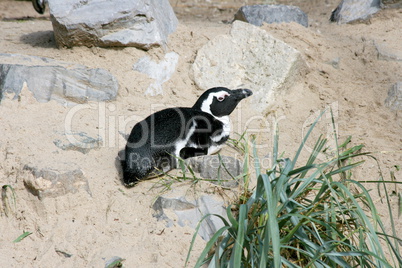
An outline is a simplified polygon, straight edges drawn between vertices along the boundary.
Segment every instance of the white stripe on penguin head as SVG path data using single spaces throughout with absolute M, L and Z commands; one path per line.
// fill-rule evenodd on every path
M 215 98 L 230 96 L 230 95 L 228 92 L 224 91 L 220 91 L 218 92 L 217 92 L 209 94 L 207 99 L 203 101 L 201 108 L 202 111 L 210 114 L 213 115 L 210 109 L 210 105 L 212 104 L 214 96 Z

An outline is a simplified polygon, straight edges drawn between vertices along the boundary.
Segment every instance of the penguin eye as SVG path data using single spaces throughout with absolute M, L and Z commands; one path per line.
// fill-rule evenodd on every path
M 216 97 L 219 102 L 220 102 L 224 101 L 227 96 L 231 96 L 229 95 L 231 94 L 224 92 L 222 93 Z

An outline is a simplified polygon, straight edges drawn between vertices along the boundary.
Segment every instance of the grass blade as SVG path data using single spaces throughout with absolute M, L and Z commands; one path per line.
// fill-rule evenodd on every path
M 247 206 L 243 203 L 240 207 L 238 226 L 237 230 L 238 230 L 236 237 L 236 241 L 235 244 L 233 258 L 234 256 L 233 266 L 230 267 L 241 267 L 241 263 L 243 251 L 243 247 L 245 230 L 247 225 L 247 221 L 246 217 L 247 213 Z
M 26 231 L 24 231 L 23 234 L 22 234 L 17 238 L 13 241 L 13 243 L 17 243 L 21 241 L 28 236 L 32 234 L 32 232 Z

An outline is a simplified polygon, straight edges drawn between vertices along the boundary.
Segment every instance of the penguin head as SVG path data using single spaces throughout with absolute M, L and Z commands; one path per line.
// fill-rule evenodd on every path
M 250 96 L 253 94 L 251 90 L 247 89 L 239 89 L 231 90 L 227 88 L 221 87 L 216 87 L 207 90 L 201 95 L 193 107 L 194 108 L 210 114 L 216 117 L 220 117 L 230 115 L 237 105 L 241 100 Z

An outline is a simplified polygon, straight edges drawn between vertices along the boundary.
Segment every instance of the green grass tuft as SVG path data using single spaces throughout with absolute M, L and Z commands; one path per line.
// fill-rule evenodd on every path
M 308 138 L 322 114 L 312 125 L 292 159 L 286 158 L 280 160 L 278 153 L 279 143 L 278 132 L 274 138 L 272 168 L 264 172 L 260 166 L 255 146 L 252 151 L 252 155 L 258 186 L 252 191 L 248 189 L 248 182 L 251 178 L 248 171 L 249 165 L 245 164 L 246 188 L 239 198 L 238 203 L 227 208 L 227 220 L 219 215 L 224 224 L 207 243 L 199 257 L 195 267 L 200 267 L 208 262 L 210 267 L 381 267 L 402 267 L 402 260 L 398 245 L 402 241 L 397 238 L 395 229 L 392 224 L 392 235 L 387 234 L 369 193 L 362 183 L 353 179 L 352 171 L 363 162 L 361 157 L 371 157 L 369 153 L 362 153 L 362 145 L 347 148 L 351 141 L 350 136 L 341 144 L 336 143 L 337 151 L 331 158 L 320 162 L 317 157 L 327 149 L 327 140 L 319 137 L 311 154 L 305 164 L 299 165 L 299 157 Z M 231 142 L 244 151 L 247 164 L 251 156 L 247 147 Z M 187 265 L 193 247 L 198 228 L 197 227 L 186 261 Z M 386 193 L 386 182 L 376 181 L 384 187 Z M 391 254 L 388 258 L 384 251 L 387 247 Z M 385 240 L 386 248 L 380 242 Z M 389 211 L 392 220 L 392 213 L 389 206 Z M 390 202 L 388 194 L 385 199 Z

